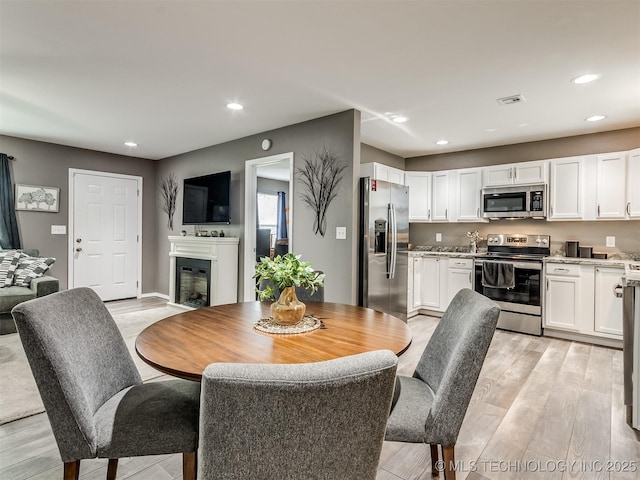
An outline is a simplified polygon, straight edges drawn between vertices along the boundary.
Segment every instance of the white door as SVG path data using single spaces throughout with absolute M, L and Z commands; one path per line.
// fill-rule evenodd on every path
M 450 173 L 448 172 L 433 172 L 432 177 L 433 192 L 432 199 L 432 221 L 449 221 L 449 191 Z
M 547 179 L 547 161 L 536 161 L 534 162 L 524 162 L 514 165 L 513 182 L 515 184 L 523 184 L 546 183 Z
M 72 226 L 71 230 L 73 247 L 71 283 L 73 287 L 91 287 L 103 301 L 135 297 L 138 293 L 139 237 L 139 206 L 138 196 L 141 185 L 141 179 L 136 177 L 72 172 Z
M 629 218 L 640 218 L 640 149 L 636 149 L 628 153 L 627 189 L 627 200 L 626 213 Z
M 624 152 L 602 155 L 598 155 L 597 160 L 597 218 L 616 219 L 624 219 L 626 207 L 626 155 Z
M 580 330 L 579 325 L 580 321 L 579 317 L 580 313 L 580 278 L 576 277 L 571 277 L 551 276 L 547 275 L 546 280 L 545 310 L 544 321 L 545 327 L 554 328 L 578 332 Z
M 491 187 L 509 185 L 513 183 L 513 165 L 499 165 L 497 166 L 485 167 L 483 174 L 483 185 L 486 187 Z
M 430 221 L 431 209 L 431 174 L 427 172 L 407 172 L 405 175 L 405 185 L 409 187 L 409 222 L 425 222 Z
M 584 169 L 582 157 L 573 157 L 569 158 L 561 159 L 551 161 L 551 203 L 549 220 L 568 219 L 583 219 L 583 214 L 582 195 L 583 173 Z
M 482 169 L 468 169 L 460 170 L 457 176 L 458 180 L 457 199 L 458 197 L 457 221 L 472 221 L 476 222 L 481 221 L 481 199 Z
M 428 308 L 440 308 L 440 258 L 424 257 L 421 264 L 420 295 L 421 305 Z
M 596 267 L 595 272 L 595 315 L 594 330 L 599 333 L 603 333 L 615 335 L 622 337 L 623 302 L 621 296 L 621 280 L 624 275 L 624 270 L 620 268 L 602 267 Z

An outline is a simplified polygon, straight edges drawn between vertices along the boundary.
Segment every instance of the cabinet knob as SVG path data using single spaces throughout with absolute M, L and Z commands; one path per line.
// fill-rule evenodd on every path
M 74 250 L 77 252 L 81 252 L 83 249 L 79 247 Z

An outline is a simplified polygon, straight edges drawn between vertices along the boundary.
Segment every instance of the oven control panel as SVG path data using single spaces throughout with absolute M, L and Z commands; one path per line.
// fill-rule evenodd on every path
M 487 241 L 488 246 L 499 246 L 522 247 L 549 247 L 550 243 L 550 235 L 536 235 L 514 234 L 488 234 Z

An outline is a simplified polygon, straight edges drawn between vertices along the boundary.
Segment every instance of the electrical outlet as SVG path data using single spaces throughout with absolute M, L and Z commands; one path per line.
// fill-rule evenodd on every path
M 436 237 L 435 238 L 436 242 L 441 242 L 442 240 L 442 234 L 440 233 L 436 233 Z
M 615 236 L 606 236 L 606 246 L 609 247 L 615 247 Z
M 336 239 L 345 239 L 347 238 L 346 231 L 346 227 L 336 227 Z
M 65 235 L 66 233 L 66 225 L 51 225 L 51 234 Z

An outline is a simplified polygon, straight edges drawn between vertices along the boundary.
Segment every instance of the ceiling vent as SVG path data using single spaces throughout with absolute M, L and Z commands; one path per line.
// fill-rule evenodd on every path
M 516 95 L 510 96 L 497 99 L 497 102 L 501 105 L 509 105 L 521 103 L 525 102 L 525 98 L 522 95 L 518 94 Z

